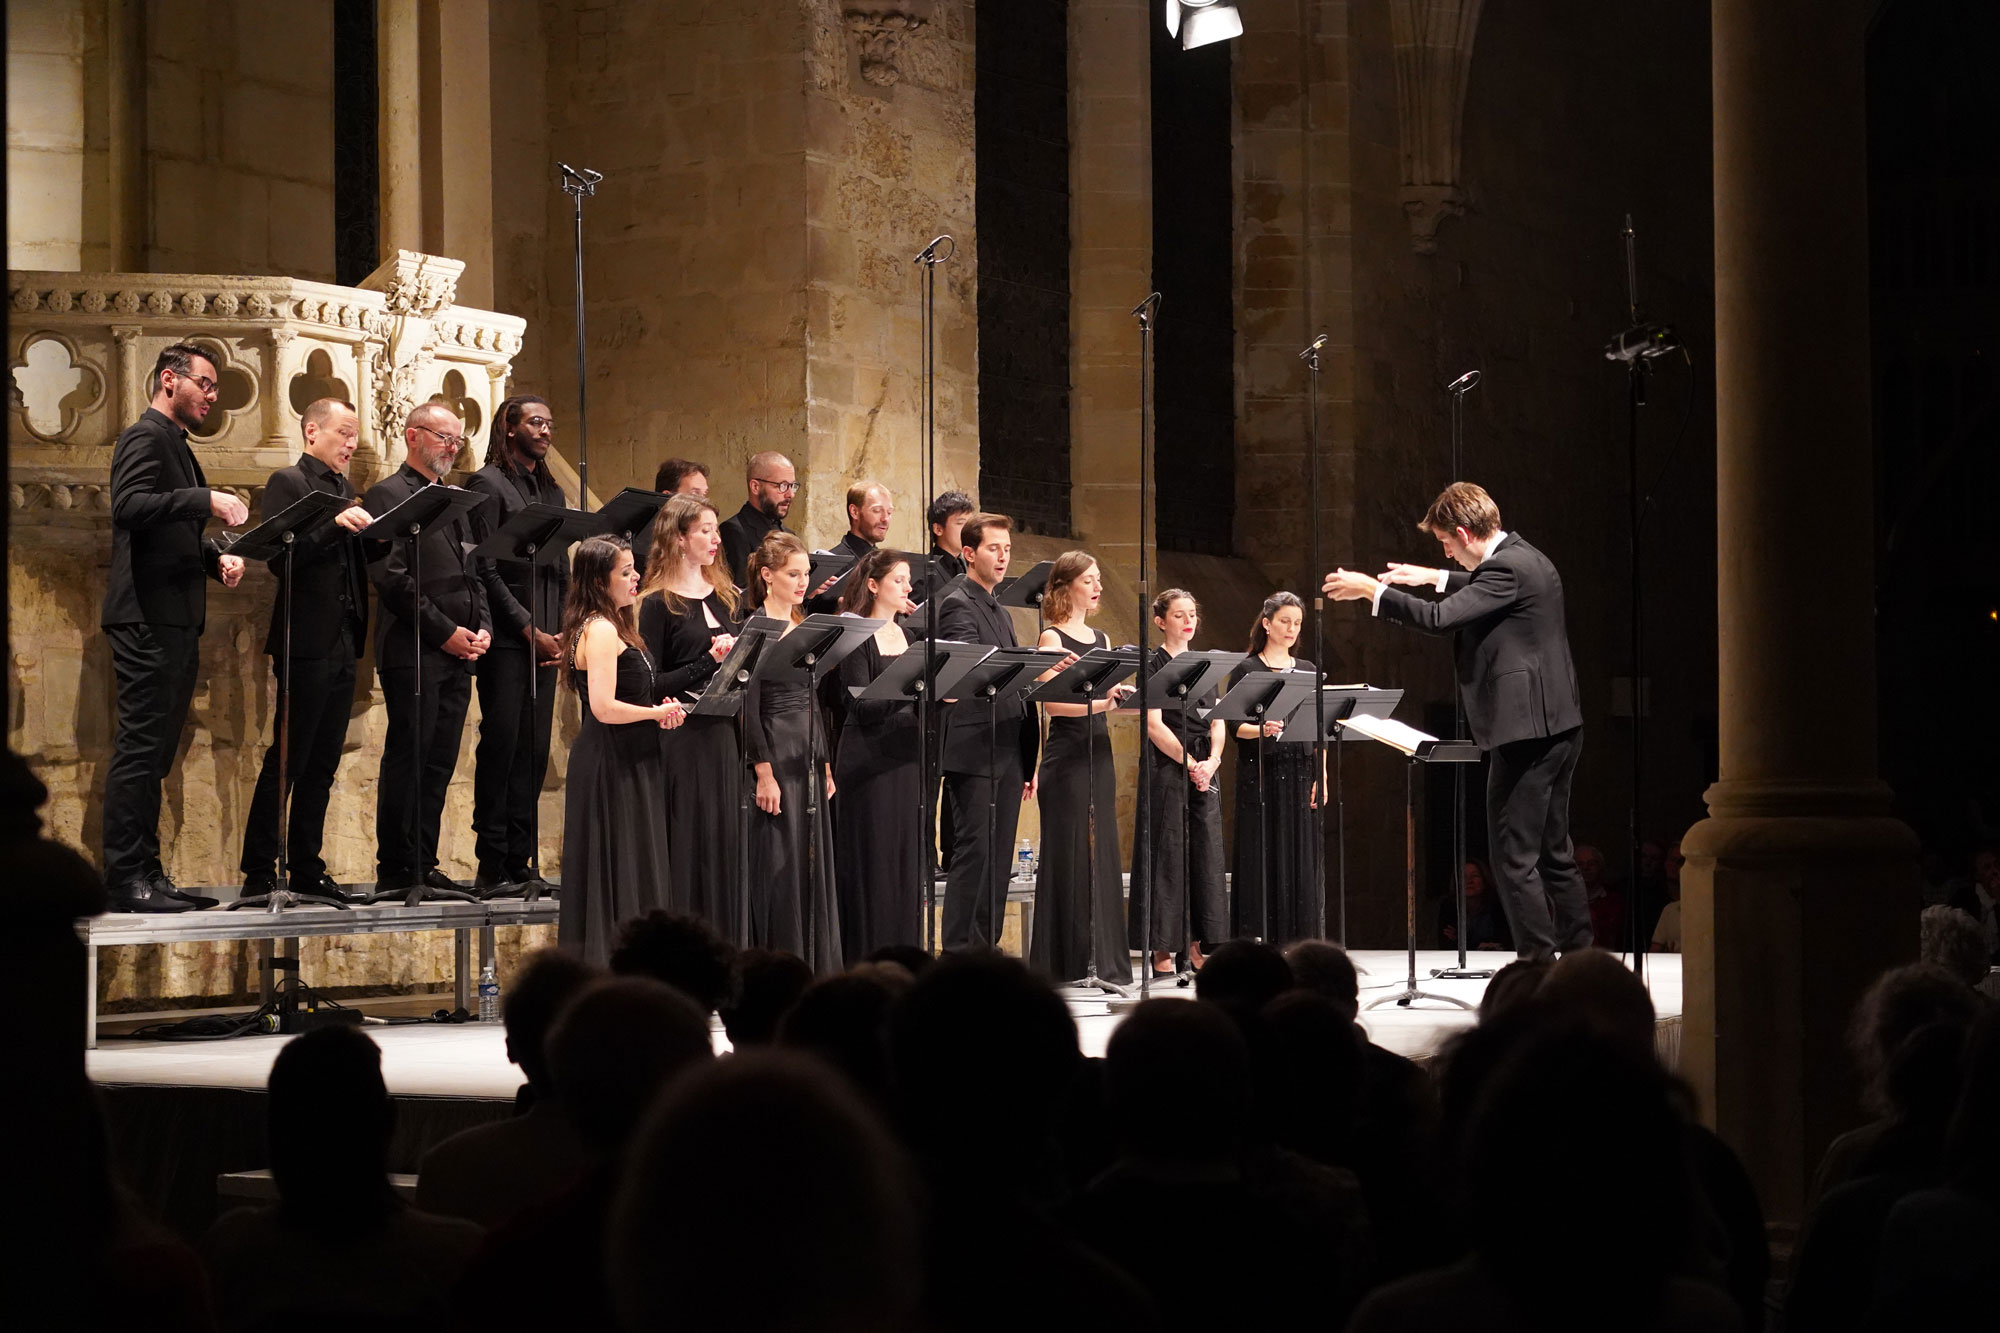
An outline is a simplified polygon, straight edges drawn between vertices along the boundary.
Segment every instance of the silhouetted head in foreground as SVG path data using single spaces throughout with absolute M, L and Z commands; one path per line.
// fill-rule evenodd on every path
M 618 975 L 651 977 L 677 989 L 691 998 L 705 1014 L 713 1012 L 730 997 L 732 949 L 704 919 L 689 915 L 656 910 L 624 922 L 610 960 L 612 971 Z
M 1259 1010 L 1294 984 L 1292 969 L 1276 946 L 1254 940 L 1238 939 L 1224 942 L 1212 952 L 1196 975 L 1196 995 L 1200 1000 L 1241 1006 L 1253 1012 Z
M 341 1027 L 311 1031 L 287 1043 L 276 1057 L 267 1085 L 267 1131 L 271 1165 L 286 1217 L 309 1229 L 369 1225 L 400 1206 L 387 1179 L 387 1153 L 395 1117 L 381 1070 L 381 1052 L 373 1041 L 356 1028 Z
M 1251 1106 L 1251 1055 L 1238 1025 L 1217 1006 L 1158 998 L 1136 1006 L 1112 1034 L 1107 1047 L 1104 1092 L 1106 1113 L 1116 1128 L 1123 1157 L 1154 1162 L 1218 1163 L 1231 1159 L 1244 1137 Z
M 545 1048 L 547 1033 L 564 1007 L 599 975 L 595 968 L 572 955 L 547 948 L 527 957 L 505 999 L 503 1017 L 508 1059 L 520 1067 L 529 1085 L 538 1095 L 551 1092 Z
M 1285 949 L 1284 956 L 1291 970 L 1295 987 L 1323 997 L 1344 1009 L 1347 1017 L 1352 1021 L 1358 1014 L 1358 977 L 1354 964 L 1344 949 L 1326 940 L 1300 940 Z
M 585 1142 L 602 1153 L 617 1150 L 662 1089 L 685 1069 L 708 1062 L 713 1052 L 706 1015 L 681 991 L 649 978 L 628 977 L 598 981 L 585 990 L 565 1009 L 548 1035 L 545 1047 L 555 1090 L 571 1123 Z
M 730 997 L 718 1010 L 733 1049 L 741 1051 L 774 1043 L 780 1022 L 812 982 L 811 968 L 794 953 L 759 948 L 742 949 L 734 958 Z

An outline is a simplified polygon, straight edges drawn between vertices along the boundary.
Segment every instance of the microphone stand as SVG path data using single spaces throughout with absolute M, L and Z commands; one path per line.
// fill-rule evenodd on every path
M 937 605 L 941 571 L 927 550 L 925 612 L 926 687 L 918 693 L 921 845 L 918 867 L 923 879 L 920 896 L 924 906 L 923 942 L 926 953 L 938 953 L 935 852 L 937 835 L 937 778 L 932 769 L 932 731 L 941 723 L 932 698 L 936 680 L 929 661 L 930 645 L 937 639 Z M 937 493 L 935 461 L 935 267 L 955 254 L 955 240 L 947 233 L 935 237 L 912 261 L 921 268 L 921 430 L 923 438 L 922 485 L 926 548 L 934 540 L 929 530 L 929 509 Z
M 1309 432 L 1307 442 L 1309 500 L 1310 568 L 1316 578 L 1324 568 L 1321 550 L 1319 421 L 1321 350 L 1330 339 L 1321 333 L 1299 355 L 1309 369 Z M 1314 786 L 1320 798 L 1312 803 L 1316 853 L 1315 938 L 1326 937 L 1325 888 L 1323 864 L 1327 763 L 1326 726 L 1323 691 L 1315 689 Z M 1323 637 L 1324 593 L 1315 591 L 1313 603 L 1314 660 L 1322 684 L 1328 676 Z M 1343 819 L 1337 821 L 1339 875 L 1338 933 L 1343 946 L 1347 938 L 1345 876 L 1345 832 Z
M 1490 979 L 1494 974 L 1492 969 L 1469 968 L 1467 953 L 1467 917 L 1464 872 L 1466 861 L 1465 833 L 1466 819 L 1465 767 L 1455 764 L 1452 769 L 1452 841 L 1453 863 L 1452 879 L 1456 909 L 1457 962 L 1455 967 L 1433 969 L 1432 976 L 1443 979 Z M 1481 372 L 1474 370 L 1459 377 L 1446 387 L 1451 399 L 1450 480 L 1457 481 L 1461 475 L 1464 396 L 1480 382 Z M 1464 731 L 1463 697 L 1454 689 L 1453 739 Z
M 1147 553 L 1152 477 L 1152 382 L 1153 322 L 1162 301 L 1161 294 L 1153 291 L 1129 312 L 1137 318 L 1140 338 L 1140 385 L 1138 579 L 1138 647 L 1137 696 L 1145 701 L 1150 681 L 1150 620 L 1149 564 Z M 1152 785 L 1148 777 L 1149 763 L 1142 762 L 1137 785 L 1131 895 L 1143 893 L 1141 933 L 1143 948 L 1140 989 L 1142 998 L 1151 998 L 1154 894 L 1151 882 L 1152 859 L 1151 848 Z M 1092 856 L 1097 855 L 1094 769 L 1092 771 Z M 1144 708 L 1140 712 L 1140 751 L 1143 762 L 1148 744 Z
M 587 426 L 587 395 L 583 256 L 583 199 L 594 195 L 595 187 L 604 178 L 602 173 L 586 168 L 574 168 L 558 161 L 561 177 L 560 189 L 574 200 L 575 292 L 575 321 L 577 373 L 579 508 L 589 509 Z

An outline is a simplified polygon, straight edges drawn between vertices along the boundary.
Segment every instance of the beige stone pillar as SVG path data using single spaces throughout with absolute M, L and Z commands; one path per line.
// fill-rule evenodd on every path
M 424 251 L 421 23 L 421 0 L 377 0 L 379 250 L 384 257 L 398 249 Z
M 1154 9 L 1144 0 L 1076 0 L 1069 12 L 1071 226 L 1072 528 L 1106 566 L 1136 571 L 1139 552 L 1139 335 L 1130 309 L 1152 289 L 1150 59 L 1148 24 Z
M 1745 1159 L 1775 1230 L 1796 1227 L 1810 1174 L 1829 1139 L 1858 1120 L 1854 1081 L 1841 1038 L 1853 1004 L 1874 975 L 1916 953 L 1918 897 L 1915 838 L 1889 815 L 1889 793 L 1876 771 L 1863 18 L 1865 0 L 1715 0 L 1713 23 L 1721 779 L 1706 793 L 1710 815 L 1685 837 L 1686 1030 L 1683 1063 L 1716 1127 Z
M 464 260 L 466 267 L 458 282 L 458 302 L 481 309 L 493 304 L 492 123 L 488 0 L 424 0 L 421 50 L 423 74 L 422 146 L 425 251 Z
M 107 184 L 109 266 L 116 271 L 135 272 L 145 270 L 149 209 L 146 153 L 147 123 L 146 7 L 143 0 L 109 0 L 107 7 L 107 82 L 109 134 Z

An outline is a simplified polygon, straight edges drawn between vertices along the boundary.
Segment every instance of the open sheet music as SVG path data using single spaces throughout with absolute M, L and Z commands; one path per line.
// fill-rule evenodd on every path
M 1406 755 L 1415 755 L 1426 744 L 1434 743 L 1437 738 L 1391 718 L 1364 716 L 1351 716 L 1342 723 L 1347 730 L 1368 737 L 1391 747 Z

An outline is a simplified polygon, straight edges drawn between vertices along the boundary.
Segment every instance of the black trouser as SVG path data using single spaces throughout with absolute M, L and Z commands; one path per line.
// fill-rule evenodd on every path
M 112 758 L 107 766 L 103 802 L 103 856 L 106 881 L 116 886 L 161 870 L 158 830 L 162 782 L 170 773 L 198 678 L 200 630 L 190 627 L 152 626 L 144 623 L 103 627 L 111 652 L 117 692 Z
M 378 879 L 390 886 L 405 885 L 437 866 L 440 825 L 447 791 L 453 773 L 471 693 L 471 678 L 462 660 L 427 648 L 422 659 L 422 698 L 414 697 L 415 667 L 379 668 L 388 720 L 378 787 L 377 838 Z
M 1018 752 L 1000 755 L 1001 775 L 997 778 L 961 773 L 946 773 L 943 779 L 953 841 L 946 884 L 942 940 L 944 948 L 998 947 L 1000 926 L 1004 920 L 1006 887 L 1012 876 L 1011 848 L 1018 824 L 1024 781 Z M 993 825 L 989 844 L 989 810 Z
M 291 664 L 292 692 L 286 749 L 291 787 L 288 834 L 285 849 L 289 877 L 313 883 L 327 870 L 322 854 L 325 815 L 343 749 L 353 698 L 356 668 L 353 646 L 343 633 L 331 657 L 294 659 Z M 280 782 L 278 728 L 287 724 L 283 658 L 273 657 L 272 668 L 278 684 L 272 743 L 266 751 L 250 808 L 240 867 L 246 876 L 273 873 L 279 852 Z
M 1521 957 L 1543 957 L 1591 944 L 1593 936 L 1586 891 L 1574 859 L 1569 827 L 1571 789 L 1581 746 L 1581 727 L 1557 735 L 1510 743 L 1490 750 L 1487 801 L 1491 859 L 1503 906 Z
M 546 776 L 558 670 L 553 666 L 535 667 L 535 696 L 530 701 L 530 655 L 525 646 L 496 646 L 478 662 L 475 677 L 481 712 L 475 760 L 473 829 L 479 873 L 495 881 L 517 882 L 525 877 L 533 856 L 535 807 Z

